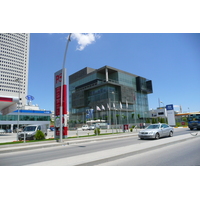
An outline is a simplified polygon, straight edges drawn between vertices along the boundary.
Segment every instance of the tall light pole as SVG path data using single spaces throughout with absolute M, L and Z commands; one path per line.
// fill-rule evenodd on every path
M 18 115 L 17 128 L 17 136 L 16 140 L 18 141 L 19 125 L 19 113 L 20 99 L 20 79 L 18 78 L 14 81 L 17 82 L 18 82 L 18 90 L 19 88 L 18 95 L 19 99 L 18 106 Z
M 160 101 L 161 104 L 162 102 L 164 109 L 164 119 L 166 122 L 166 114 L 165 110 L 166 112 L 164 102 Z
M 163 104 L 163 107 L 165 107 L 163 102 L 161 101 L 159 102 Z
M 66 58 L 69 42 L 71 41 L 70 36 L 71 38 L 71 32 L 68 37 L 68 39 L 66 45 L 65 51 L 64 53 L 64 57 L 62 69 L 62 73 L 61 84 L 61 95 L 60 110 L 60 142 L 62 142 L 63 130 L 63 121 L 62 123 L 63 119 L 63 79 L 64 73 L 63 73 L 66 60 Z

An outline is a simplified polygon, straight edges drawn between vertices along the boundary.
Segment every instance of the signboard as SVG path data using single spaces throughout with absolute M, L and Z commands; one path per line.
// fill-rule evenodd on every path
M 87 109 L 86 112 L 86 119 L 92 119 L 93 117 L 93 109 Z
M 55 138 L 60 138 L 60 128 L 63 128 L 63 138 L 67 138 L 68 129 L 67 126 L 67 93 L 66 76 L 66 69 L 64 68 L 62 73 L 62 69 L 58 71 L 54 74 L 54 88 L 55 92 L 54 96 L 55 104 L 55 117 L 56 121 L 55 134 Z M 60 115 L 61 97 L 61 87 L 62 79 L 62 75 L 63 73 L 63 91 L 62 106 L 63 110 L 62 111 L 62 117 Z M 62 118 L 62 123 L 62 127 L 60 127 L 60 118 Z
M 173 104 L 169 104 L 171 105 L 166 105 L 167 114 L 168 124 L 172 126 L 175 126 L 176 124 L 175 119 L 175 115 L 174 111 Z

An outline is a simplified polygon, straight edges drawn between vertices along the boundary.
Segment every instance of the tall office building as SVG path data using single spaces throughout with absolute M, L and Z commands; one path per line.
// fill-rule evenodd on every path
M 108 66 L 103 67 L 98 69 L 89 68 L 87 67 L 69 76 L 69 102 L 70 120 L 83 121 L 90 119 L 102 119 L 106 120 L 110 124 L 116 123 L 115 121 L 117 115 L 117 124 L 127 123 L 132 124 L 143 122 L 149 117 L 148 98 L 148 94 L 153 94 L 152 81 L 142 77 Z
M 29 56 L 29 52 L 30 34 L 26 33 L 0 33 L 0 96 L 9 97 L 19 97 L 20 94 L 21 104 L 21 105 L 25 105 L 26 104 L 26 100 L 25 98 L 27 94 L 28 84 L 28 70 Z

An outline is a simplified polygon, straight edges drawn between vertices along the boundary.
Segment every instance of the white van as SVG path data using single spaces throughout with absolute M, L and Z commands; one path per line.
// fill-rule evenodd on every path
M 45 135 L 46 137 L 47 135 L 47 125 L 45 124 L 41 125 L 29 125 L 24 128 L 23 131 L 18 134 L 18 139 L 20 140 L 24 139 L 24 133 L 25 135 L 26 140 L 34 139 L 35 141 L 35 135 L 37 131 L 37 130 L 41 130 Z
M 83 125 L 82 128 L 83 132 L 84 130 L 88 130 L 89 128 L 89 126 L 87 125 Z

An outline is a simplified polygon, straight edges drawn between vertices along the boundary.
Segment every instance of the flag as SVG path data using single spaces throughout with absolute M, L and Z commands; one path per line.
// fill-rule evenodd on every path
M 126 99 L 126 108 L 128 108 L 128 101 Z
M 102 110 L 105 110 L 105 108 L 102 104 Z
M 122 105 L 120 101 L 120 109 L 122 109 Z
M 97 106 L 96 105 L 96 110 L 101 111 L 101 109 Z
M 109 104 L 107 104 L 107 107 L 110 111 L 110 107 Z

